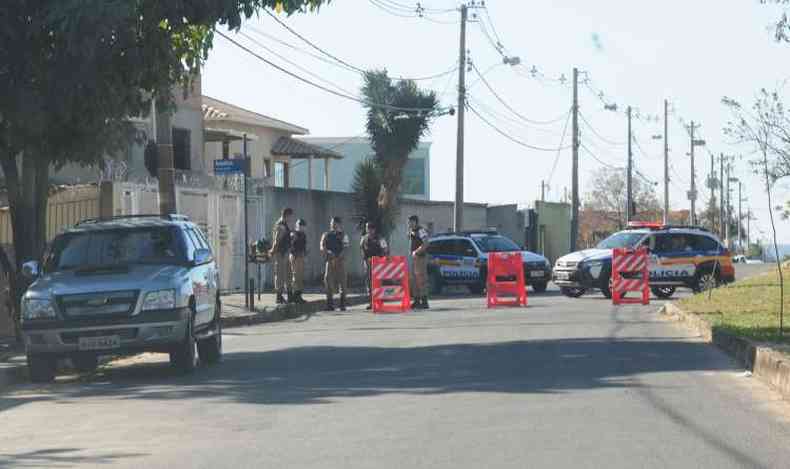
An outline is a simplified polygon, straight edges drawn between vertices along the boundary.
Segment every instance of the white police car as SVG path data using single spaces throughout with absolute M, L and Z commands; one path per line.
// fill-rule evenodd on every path
M 472 293 L 479 294 L 485 290 L 488 254 L 492 252 L 521 252 L 524 261 L 525 283 L 532 286 L 534 292 L 544 292 L 551 278 L 551 265 L 546 258 L 538 254 L 523 250 L 512 240 L 493 231 L 469 231 L 471 232 L 448 233 L 435 236 L 430 239 L 428 246 L 429 261 L 428 272 L 431 294 L 439 294 L 445 286 L 460 285 L 467 286 Z

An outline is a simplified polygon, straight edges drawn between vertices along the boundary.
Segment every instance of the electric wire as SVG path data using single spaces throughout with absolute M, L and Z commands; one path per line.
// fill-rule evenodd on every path
M 341 98 L 356 102 L 365 106 L 396 111 L 409 112 L 436 112 L 436 109 L 426 108 L 411 108 L 394 106 L 386 104 L 372 102 L 359 97 L 336 91 L 314 82 L 286 69 L 283 67 L 265 58 L 248 47 L 236 41 L 221 31 L 216 31 L 219 35 L 231 43 L 259 60 L 285 74 L 304 83 Z M 443 112 L 440 108 L 439 112 Z
M 524 142 L 508 134 L 500 129 L 483 116 L 472 106 L 467 104 L 468 109 L 482 121 L 495 131 L 512 142 L 529 149 L 537 151 L 552 152 L 569 148 L 569 147 L 548 148 L 535 146 Z

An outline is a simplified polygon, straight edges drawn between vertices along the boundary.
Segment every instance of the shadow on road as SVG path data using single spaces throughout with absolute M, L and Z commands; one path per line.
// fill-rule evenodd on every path
M 146 456 L 146 454 L 140 453 L 118 453 L 86 455 L 79 454 L 87 450 L 76 448 L 54 448 L 18 453 L 6 453 L 0 452 L 0 467 L 72 467 L 76 465 L 99 465 L 110 464 L 120 459 Z
M 103 397 L 115 399 L 201 399 L 267 405 L 292 405 L 330 403 L 336 398 L 362 397 L 397 393 L 417 396 L 475 392 L 512 393 L 561 393 L 604 388 L 639 387 L 631 377 L 638 374 L 683 371 L 734 369 L 731 364 L 717 359 L 708 346 L 699 343 L 657 338 L 595 338 L 522 341 L 487 344 L 459 344 L 404 348 L 368 347 L 301 347 L 274 351 L 228 353 L 220 365 L 200 369 L 192 376 L 176 376 L 166 361 L 111 368 L 77 382 L 60 383 L 31 391 L 24 388 L 0 398 L 0 411 L 33 401 L 52 400 L 72 404 L 85 397 Z

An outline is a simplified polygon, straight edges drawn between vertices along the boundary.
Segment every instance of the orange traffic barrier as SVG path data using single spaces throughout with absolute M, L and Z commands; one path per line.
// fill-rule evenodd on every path
M 648 264 L 649 260 L 647 247 L 641 247 L 637 249 L 627 248 L 615 248 L 613 253 L 612 266 L 612 300 L 615 305 L 626 304 L 649 304 L 650 297 Z M 641 298 L 624 298 L 627 292 L 641 292 Z
M 527 306 L 527 295 L 525 283 L 523 259 L 521 253 L 490 253 L 488 259 L 487 288 L 487 304 L 489 308 L 499 306 Z
M 410 309 L 409 273 L 406 257 L 400 256 L 392 257 L 373 257 L 371 271 L 372 275 L 371 282 L 373 309 L 374 313 L 404 313 Z

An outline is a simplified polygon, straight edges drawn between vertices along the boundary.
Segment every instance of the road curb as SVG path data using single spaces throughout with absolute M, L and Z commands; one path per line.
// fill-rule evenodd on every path
M 775 389 L 786 399 L 790 400 L 790 355 L 769 345 L 759 343 L 725 332 L 714 329 L 708 322 L 696 315 L 685 312 L 675 304 L 669 303 L 660 308 L 659 312 L 699 333 L 703 340 L 714 345 L 735 359 L 755 376 Z
M 280 305 L 273 307 L 256 308 L 256 313 L 247 315 L 222 317 L 222 323 L 223 328 L 230 328 L 243 327 L 292 319 L 296 319 L 306 315 L 310 315 L 324 310 L 327 303 L 323 300 L 318 301 L 313 301 L 298 305 L 294 304 Z M 367 303 L 367 296 L 363 295 L 354 295 L 347 298 L 347 306 L 355 306 Z

